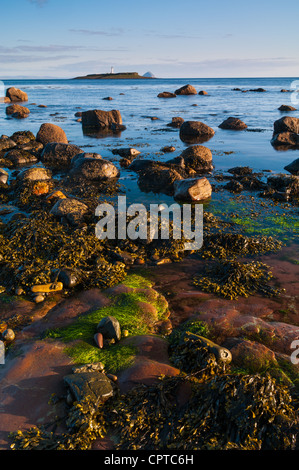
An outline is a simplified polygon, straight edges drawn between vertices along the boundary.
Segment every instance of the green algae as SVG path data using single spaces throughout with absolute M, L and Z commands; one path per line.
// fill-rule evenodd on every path
M 93 338 L 97 331 L 97 326 L 101 319 L 107 316 L 115 317 L 119 321 L 122 332 L 127 331 L 128 336 L 143 335 L 155 332 L 155 323 L 160 320 L 164 320 L 168 315 L 168 305 L 164 297 L 148 287 L 148 281 L 139 276 L 132 275 L 126 282 L 147 286 L 143 288 L 134 289 L 130 287 L 131 291 L 111 296 L 111 304 L 102 308 L 85 315 L 81 315 L 78 319 L 69 325 L 55 330 L 48 331 L 46 336 L 50 338 L 57 338 L 66 343 L 72 343 L 66 349 L 66 353 L 70 355 L 75 362 L 83 364 L 94 362 L 102 362 L 109 371 L 114 373 L 127 367 L 131 364 L 136 352 L 135 348 L 131 347 L 125 346 L 120 342 L 103 349 L 99 349 L 94 343 Z

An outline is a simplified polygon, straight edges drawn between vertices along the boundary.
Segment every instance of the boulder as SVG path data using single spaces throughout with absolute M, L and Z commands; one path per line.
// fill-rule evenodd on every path
M 199 121 L 185 121 L 180 128 L 180 138 L 183 142 L 190 143 L 202 143 L 208 140 L 215 134 L 214 130 L 205 124 Z
M 7 138 L 2 137 L 0 140 L 0 151 L 7 150 L 16 147 L 16 142 L 10 138 L 5 137 Z
M 201 145 L 195 145 L 189 147 L 182 152 L 181 155 L 167 162 L 169 164 L 176 164 L 180 166 L 184 170 L 188 173 L 194 172 L 199 173 L 210 171 L 213 169 L 212 160 L 212 152 L 207 148 Z
M 295 175 L 299 175 L 299 158 L 298 158 L 292 162 L 288 165 L 283 168 L 292 174 Z
M 285 132 L 291 132 L 297 134 L 299 133 L 299 118 L 292 117 L 288 116 L 285 116 L 274 122 L 274 134 L 284 133 Z
M 27 181 L 41 181 L 50 180 L 52 176 L 52 174 L 50 170 L 40 167 L 35 167 L 24 170 L 18 174 L 17 178 L 18 180 Z
M 18 148 L 16 150 L 15 148 L 5 153 L 4 158 L 5 158 L 11 161 L 13 165 L 17 166 L 27 164 L 36 163 L 38 160 L 37 156 L 33 154 L 26 150 Z
M 181 117 L 173 117 L 171 122 L 167 124 L 168 127 L 179 128 L 180 128 L 184 121 L 185 120 Z
M 104 373 L 99 371 L 88 371 L 84 372 L 79 372 L 68 375 L 64 377 L 64 383 L 68 388 L 74 401 L 79 402 L 79 403 L 87 399 L 94 405 L 96 410 L 98 404 L 114 395 L 114 391 L 112 383 Z
M 94 154 L 79 154 L 72 161 L 72 165 L 70 175 L 77 177 L 81 177 L 85 178 L 89 180 L 100 180 L 113 178 L 117 178 L 119 175 L 119 171 L 115 165 L 111 162 L 107 160 L 100 158 L 92 156 Z
M 196 89 L 192 86 L 192 85 L 189 84 L 185 85 L 176 90 L 175 93 L 177 95 L 196 95 L 197 93 Z
M 122 125 L 122 119 L 120 111 L 116 110 L 107 111 L 99 110 L 91 110 L 82 112 L 82 125 L 83 129 L 92 130 L 114 130 L 116 131 L 119 125 Z
M 183 179 L 174 183 L 174 198 L 179 201 L 202 201 L 210 198 L 212 194 L 212 189 L 211 185 L 207 179 L 208 178 L 190 178 L 186 179 Z
M 208 93 L 206 91 L 202 90 L 201 91 L 200 90 L 198 94 L 201 95 L 208 95 Z
M 84 217 L 88 210 L 88 207 L 83 203 L 73 198 L 64 198 L 58 200 L 52 208 L 50 212 L 52 215 L 58 218 L 66 218 L 68 222 L 72 225 L 77 225 L 81 223 Z
M 41 156 L 41 160 L 46 167 L 53 168 L 66 168 L 70 167 L 71 163 L 73 157 L 84 152 L 78 146 L 70 144 L 61 143 L 57 143 L 53 142 L 54 143 L 47 143 L 42 152 Z
M 28 94 L 23 91 L 19 89 L 14 87 L 11 87 L 6 90 L 6 97 L 8 97 L 11 101 L 12 102 L 17 102 L 28 101 Z
M 272 145 L 277 148 L 299 148 L 299 119 L 294 117 L 286 116 L 274 122 L 274 129 L 273 136 L 271 142 Z
M 182 179 L 182 177 L 178 171 L 172 168 L 165 166 L 157 164 L 152 164 L 139 172 L 138 184 L 142 191 L 147 192 L 162 193 L 172 195 L 174 190 L 174 182 L 178 180 Z
M 244 122 L 237 118 L 233 117 L 229 117 L 221 123 L 218 127 L 222 129 L 235 130 L 242 130 L 247 128 L 247 126 Z
M 296 111 L 296 108 L 293 107 L 288 105 L 282 105 L 277 109 L 280 111 L 285 112 L 292 111 Z
M 22 119 L 20 118 L 25 118 L 30 114 L 30 110 L 27 108 L 20 105 L 14 104 L 13 105 L 7 106 L 6 109 L 6 114 L 9 116 L 13 116 L 11 117 Z
M 63 143 L 68 144 L 68 140 L 65 133 L 63 129 L 56 125 L 49 123 L 46 123 L 42 124 L 37 134 L 36 139 L 37 141 L 43 143 L 41 144 L 45 145 L 49 143 Z
M 174 93 L 169 92 L 165 91 L 160 93 L 156 96 L 159 98 L 175 98 L 176 96 L 176 94 Z

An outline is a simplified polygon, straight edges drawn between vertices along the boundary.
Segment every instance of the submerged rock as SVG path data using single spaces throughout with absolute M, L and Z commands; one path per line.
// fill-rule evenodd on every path
M 179 128 L 180 128 L 184 121 L 185 120 L 181 117 L 173 117 L 171 122 L 167 124 L 168 127 Z
M 229 117 L 218 126 L 218 127 L 222 129 L 235 130 L 242 130 L 247 128 L 247 126 L 244 122 L 237 118 L 233 117 Z
M 296 111 L 296 108 L 293 107 L 288 105 L 282 105 L 277 109 L 280 111 L 284 111 L 282 112 L 289 111 Z
M 169 92 L 165 91 L 160 93 L 156 96 L 159 98 L 176 98 L 176 94 L 174 93 Z

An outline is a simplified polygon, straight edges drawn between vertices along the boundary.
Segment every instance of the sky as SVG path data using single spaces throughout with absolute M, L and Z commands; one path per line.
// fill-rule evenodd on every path
M 232 0 L 79 0 L 1 0 L 0 57 L 0 79 L 15 78 L 69 78 L 94 73 L 109 73 L 112 66 L 115 72 L 137 72 L 141 75 L 149 71 L 159 78 L 267 77 L 299 77 L 298 21 L 299 15 L 299 0 L 290 0 L 284 5 L 278 0 L 252 0 L 248 2 Z

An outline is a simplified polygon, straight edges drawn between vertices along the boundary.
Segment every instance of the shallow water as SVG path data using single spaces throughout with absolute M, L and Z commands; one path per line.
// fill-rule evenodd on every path
M 24 120 L 10 119 L 6 117 L 4 104 L 0 109 L 0 134 L 10 135 L 19 130 L 29 130 L 36 134 L 43 122 L 51 122 L 58 125 L 64 129 L 70 142 L 75 144 L 87 151 L 96 152 L 117 163 L 120 158 L 112 154 L 112 148 L 132 146 L 140 150 L 143 158 L 167 160 L 180 154 L 188 146 L 179 139 L 179 131 L 166 126 L 174 116 L 179 116 L 186 120 L 200 120 L 216 130 L 213 138 L 203 144 L 211 149 L 216 170 L 225 170 L 238 165 L 247 165 L 258 171 L 268 169 L 274 172 L 284 172 L 284 166 L 299 157 L 299 150 L 277 151 L 270 144 L 274 121 L 285 115 L 276 108 L 283 104 L 295 106 L 291 101 L 293 93 L 281 93 L 280 89 L 291 89 L 292 83 L 297 78 L 262 78 L 232 79 L 169 79 L 135 80 L 5 80 L 5 87 L 15 86 L 27 92 L 29 102 L 23 104 L 31 110 L 29 117 Z M 126 130 L 119 135 L 102 138 L 96 138 L 83 135 L 82 126 L 74 115 L 78 111 L 85 111 L 90 109 L 120 110 Z M 128 200 L 159 200 L 159 195 L 141 194 L 136 182 L 136 174 L 122 169 L 120 182 L 125 186 Z M 188 82 L 198 90 L 208 91 L 208 96 L 195 95 L 164 99 L 157 98 L 158 93 L 165 91 L 173 92 Z M 248 125 L 248 129 L 244 131 L 230 131 L 217 128 L 228 116 L 238 117 Z M 259 87 L 266 89 L 266 93 L 232 91 L 234 87 L 244 90 L 254 89 Z M 176 152 L 163 154 L 160 150 L 165 145 L 174 145 Z M 287 114 L 299 118 L 299 110 Z M 110 95 L 114 101 L 102 100 Z M 163 195 L 163 201 L 167 202 L 168 198 Z M 48 106 L 39 109 L 40 104 Z M 157 120 L 150 119 L 157 116 Z

